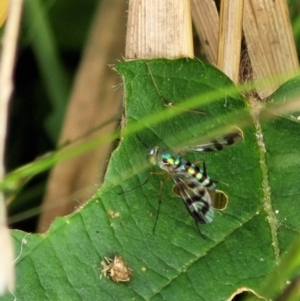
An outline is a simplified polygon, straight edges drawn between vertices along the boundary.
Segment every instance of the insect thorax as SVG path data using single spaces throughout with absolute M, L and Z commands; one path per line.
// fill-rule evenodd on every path
M 176 155 L 169 151 L 163 150 L 158 154 L 158 158 L 157 163 L 161 169 L 167 170 L 167 171 L 171 172 L 176 170 L 182 164 L 182 160 L 181 156 Z

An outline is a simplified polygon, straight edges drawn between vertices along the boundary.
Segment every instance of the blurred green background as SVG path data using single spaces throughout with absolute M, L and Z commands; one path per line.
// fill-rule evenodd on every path
M 12 100 L 10 105 L 9 128 L 6 151 L 6 164 L 7 172 L 34 160 L 47 152 L 55 149 L 63 121 L 68 99 L 89 31 L 99 1 L 94 0 L 74 1 L 70 0 L 50 1 L 32 0 L 24 2 L 23 16 L 21 26 L 15 71 L 15 86 Z M 46 172 L 29 181 L 26 186 L 9 207 L 9 216 L 39 205 L 43 198 L 48 172 Z M 35 231 L 37 216 L 12 225 L 13 227 L 27 231 Z

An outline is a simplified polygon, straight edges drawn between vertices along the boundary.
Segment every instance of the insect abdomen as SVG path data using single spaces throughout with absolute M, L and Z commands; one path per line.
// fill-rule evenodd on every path
M 184 169 L 187 174 L 191 176 L 195 179 L 203 186 L 207 188 L 212 191 L 216 189 L 216 187 L 215 183 L 211 180 L 209 176 L 206 175 L 204 171 L 194 164 L 189 162 L 184 162 Z

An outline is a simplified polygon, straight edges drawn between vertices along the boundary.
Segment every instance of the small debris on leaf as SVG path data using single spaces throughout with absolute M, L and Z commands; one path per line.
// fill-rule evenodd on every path
M 110 217 L 113 218 L 117 218 L 121 215 L 117 212 L 115 212 L 111 210 L 108 210 L 107 212 Z

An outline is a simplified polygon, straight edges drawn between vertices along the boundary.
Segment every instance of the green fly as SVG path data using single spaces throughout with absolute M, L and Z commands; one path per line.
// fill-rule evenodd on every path
M 210 195 L 209 191 L 214 192 L 216 189 L 216 182 L 211 179 L 207 174 L 205 162 L 203 160 L 203 166 L 202 168 L 197 165 L 186 160 L 179 154 L 163 149 L 158 146 L 149 149 L 148 156 L 148 160 L 152 165 L 156 165 L 169 174 L 175 183 L 173 191 L 181 197 L 186 208 L 195 221 L 199 231 L 201 234 L 198 224 L 207 224 L 212 222 L 214 218 L 214 203 Z M 241 130 L 238 129 L 225 135 L 220 139 L 215 139 L 207 143 L 184 148 L 182 151 L 197 152 L 204 152 L 219 151 L 242 141 L 243 139 L 243 134 Z M 161 200 L 160 198 L 154 230 L 155 231 L 161 204 Z M 149 176 L 144 183 L 138 186 L 146 184 L 151 176 Z M 138 139 L 146 146 L 140 138 Z

